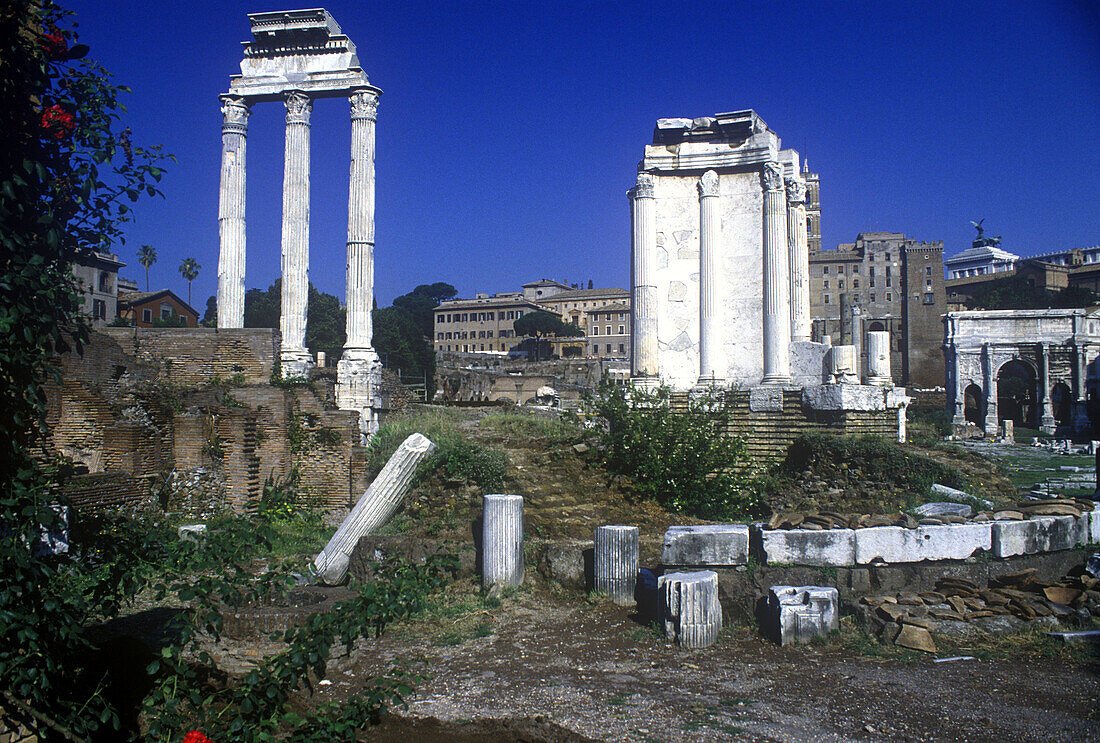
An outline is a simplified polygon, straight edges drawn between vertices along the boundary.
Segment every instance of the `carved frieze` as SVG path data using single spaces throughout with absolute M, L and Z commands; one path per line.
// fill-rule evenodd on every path
M 309 125 L 312 106 L 312 101 L 309 96 L 300 91 L 291 91 L 286 96 L 286 124 L 302 124 Z
M 376 121 L 376 114 L 379 102 L 379 98 L 378 94 L 372 91 L 356 91 L 350 95 L 351 119 L 354 120 L 366 119 L 372 121 Z
M 717 197 L 719 194 L 719 181 L 718 174 L 713 170 L 708 170 L 703 175 L 698 182 L 697 186 L 701 197 L 708 197 L 712 196 Z

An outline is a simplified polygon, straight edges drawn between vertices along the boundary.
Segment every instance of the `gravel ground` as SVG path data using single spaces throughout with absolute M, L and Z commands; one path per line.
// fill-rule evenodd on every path
M 506 599 L 502 607 L 475 615 L 483 631 L 439 643 L 439 632 L 453 621 L 469 630 L 471 618 L 430 617 L 399 627 L 335 663 L 322 697 L 354 696 L 357 679 L 383 671 L 395 657 L 410 660 L 414 671 L 428 676 L 408 699 L 409 707 L 366 734 L 363 740 L 414 743 L 425 741 L 664 741 L 1044 741 L 1100 741 L 1100 662 L 1029 655 L 1019 660 L 980 660 L 934 663 L 932 657 L 901 659 L 846 652 L 839 642 L 784 649 L 758 639 L 747 627 L 726 628 L 718 644 L 705 650 L 682 651 L 666 644 L 654 631 L 639 624 L 630 610 L 537 589 Z

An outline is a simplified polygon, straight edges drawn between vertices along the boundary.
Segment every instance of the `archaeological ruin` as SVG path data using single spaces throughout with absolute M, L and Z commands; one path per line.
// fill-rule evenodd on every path
M 310 210 L 310 116 L 315 98 L 348 98 L 352 123 L 347 241 L 346 342 L 338 367 L 337 404 L 342 409 L 360 411 L 360 428 L 365 438 L 377 428 L 377 396 L 380 362 L 372 346 L 373 264 L 375 192 L 374 154 L 376 113 L 381 90 L 371 84 L 359 64 L 355 46 L 325 9 L 249 14 L 253 38 L 245 43 L 240 75 L 232 75 L 228 93 L 222 94 L 222 156 L 219 213 L 220 254 L 217 301 L 219 329 L 243 328 L 245 287 L 245 216 L 247 124 L 252 105 L 282 100 L 286 108 L 286 125 L 282 225 L 282 284 L 279 359 L 284 377 L 303 377 L 313 362 L 304 344 L 307 312 Z

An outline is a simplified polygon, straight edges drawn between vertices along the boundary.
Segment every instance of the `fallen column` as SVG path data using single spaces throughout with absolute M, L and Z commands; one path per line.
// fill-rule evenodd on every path
M 330 585 L 342 583 L 346 576 L 351 554 L 360 538 L 381 526 L 392 516 L 406 496 L 417 468 L 435 449 L 435 445 L 422 434 L 417 433 L 409 436 L 391 457 L 322 551 L 313 561 L 312 570 L 321 582 Z
M 766 617 L 769 626 L 762 629 L 780 645 L 809 643 L 815 636 L 824 636 L 838 628 L 838 592 L 836 588 L 809 586 L 796 587 L 788 586 L 774 586 L 769 589 Z
M 634 605 L 639 559 L 638 528 L 631 526 L 600 526 L 595 529 L 594 550 L 594 586 L 596 591 L 607 595 L 614 603 L 625 606 Z
M 716 641 L 722 622 L 722 613 L 718 597 L 718 577 L 715 571 L 706 570 L 694 572 L 677 572 L 660 576 L 658 583 L 664 624 L 667 638 L 678 643 L 683 648 L 706 648 Z
M 483 503 L 482 562 L 482 584 L 485 589 L 494 585 L 517 586 L 522 584 L 524 576 L 523 533 L 523 497 L 518 495 L 486 494 Z

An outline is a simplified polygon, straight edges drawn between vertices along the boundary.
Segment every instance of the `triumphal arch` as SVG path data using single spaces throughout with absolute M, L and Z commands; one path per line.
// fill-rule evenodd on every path
M 220 250 L 217 302 L 219 328 L 243 328 L 245 288 L 245 207 L 247 122 L 252 106 L 265 102 L 283 102 L 286 113 L 281 252 L 282 283 L 280 328 L 282 339 L 280 358 L 282 373 L 285 377 L 305 376 L 313 362 L 304 342 L 307 315 L 310 207 L 310 116 L 315 98 L 348 98 L 350 105 L 351 131 L 346 288 L 346 341 L 338 367 L 337 406 L 361 411 L 361 428 L 365 435 L 375 430 L 380 364 L 372 345 L 373 263 L 375 188 L 374 156 L 376 112 L 381 90 L 371 84 L 359 64 L 355 46 L 325 9 L 249 14 L 252 40 L 245 42 L 240 75 L 232 75 L 228 92 L 220 96 L 223 117 L 219 220 Z

